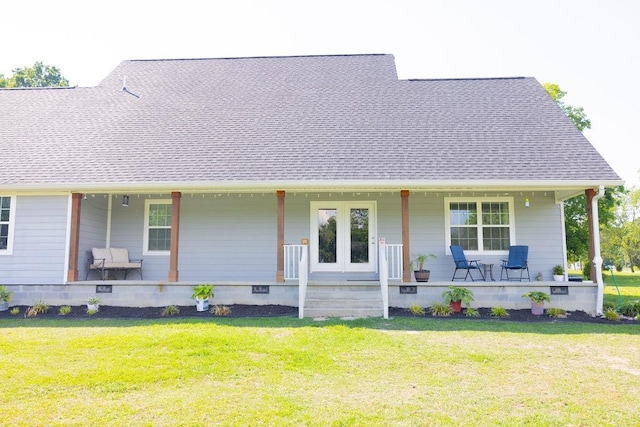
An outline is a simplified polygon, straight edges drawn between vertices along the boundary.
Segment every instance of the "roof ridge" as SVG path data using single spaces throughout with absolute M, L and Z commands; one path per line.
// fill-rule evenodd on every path
M 458 78 L 415 78 L 405 79 L 405 81 L 459 81 L 480 80 L 499 80 L 522 79 L 526 79 L 531 77 L 519 76 L 513 76 L 511 77 L 480 77 Z
M 76 85 L 74 86 L 61 86 L 39 87 L 14 87 L 8 88 L 4 87 L 0 87 L 0 90 L 13 91 L 25 90 L 29 91 L 42 90 L 58 90 L 75 89 L 79 87 Z
M 134 59 L 126 60 L 123 62 L 161 62 L 184 61 L 197 61 L 232 60 L 255 59 L 290 59 L 299 58 L 346 57 L 380 56 L 393 56 L 393 54 L 377 53 L 370 54 L 329 54 L 307 55 L 286 55 L 264 56 L 254 56 L 232 57 L 211 57 L 189 58 L 162 58 L 140 59 Z

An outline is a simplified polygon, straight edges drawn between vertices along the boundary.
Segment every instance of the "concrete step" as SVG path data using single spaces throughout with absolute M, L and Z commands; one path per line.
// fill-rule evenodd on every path
M 330 282 L 318 283 L 314 282 L 308 285 L 305 303 L 304 317 L 379 317 L 383 315 L 381 290 L 379 282 Z
M 383 317 L 383 310 L 381 307 L 377 308 L 333 308 L 327 307 L 325 308 L 305 308 L 304 313 L 304 318 L 323 318 L 336 317 L 340 318 L 351 317 L 357 318 L 376 317 Z

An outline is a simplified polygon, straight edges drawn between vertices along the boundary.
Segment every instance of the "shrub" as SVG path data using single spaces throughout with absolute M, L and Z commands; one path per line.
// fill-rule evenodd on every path
M 480 312 L 477 310 L 471 307 L 467 307 L 465 310 L 465 315 L 468 317 L 480 317 Z
M 430 308 L 431 313 L 433 316 L 442 317 L 446 317 L 450 316 L 452 312 L 452 307 L 448 304 L 438 303 L 434 303 Z
M 98 309 L 94 309 L 92 308 L 87 310 L 87 314 L 90 316 L 92 316 L 98 313 Z
M 169 305 L 162 310 L 161 315 L 164 316 L 172 316 L 177 315 L 181 312 L 180 311 L 179 307 L 175 305 Z
M 496 307 L 492 307 L 491 310 L 491 316 L 500 318 L 504 318 L 509 317 L 509 314 L 506 309 L 500 306 Z
M 20 313 L 20 309 L 17 307 L 13 307 L 10 312 L 10 314 L 14 315 L 18 315 Z
M 547 310 L 547 314 L 549 317 L 556 318 L 562 318 L 566 317 L 566 311 L 560 308 L 548 308 Z
M 605 319 L 615 321 L 620 321 L 620 317 L 618 313 L 613 309 L 607 309 L 604 313 L 604 315 Z
M 603 305 L 603 310 L 606 311 L 610 309 L 615 309 L 615 305 L 613 303 L 609 302 L 604 302 Z
M 59 315 L 63 316 L 67 315 L 71 313 L 72 309 L 70 306 L 66 305 L 65 306 L 61 306 L 59 309 Z
M 585 280 L 590 280 L 591 270 L 591 262 L 585 262 L 583 268 L 582 273 Z
M 551 300 L 550 299 L 549 295 L 544 292 L 540 291 L 530 291 L 522 295 L 522 297 L 526 297 L 539 304 L 545 301 L 549 302 Z
M 621 314 L 628 317 L 635 317 L 639 315 L 640 313 L 640 301 L 629 301 L 631 302 L 626 302 L 622 304 L 619 310 L 620 314 Z
M 417 316 L 421 316 L 425 315 L 425 311 L 424 308 L 417 304 L 411 304 L 408 308 L 409 311 L 412 315 Z
M 231 314 L 231 310 L 228 306 L 220 305 L 216 305 L 210 309 L 210 312 L 216 316 L 227 316 Z
M 35 303 L 30 307 L 27 310 L 25 314 L 26 317 L 35 317 L 39 314 L 43 314 L 47 312 L 49 310 L 49 306 L 45 303 L 41 301 Z
M 448 290 L 443 292 L 442 295 L 444 302 L 448 304 L 452 302 L 460 301 L 467 306 L 474 300 L 472 291 L 466 288 L 450 285 L 452 286 L 448 286 Z

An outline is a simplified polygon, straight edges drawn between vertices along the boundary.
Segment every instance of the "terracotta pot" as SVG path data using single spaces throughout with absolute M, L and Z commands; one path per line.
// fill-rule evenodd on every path
M 414 272 L 415 278 L 417 282 L 428 282 L 430 275 L 430 270 L 417 270 L 415 271 Z
M 461 304 L 462 304 L 461 300 L 457 301 L 451 301 L 450 304 L 451 307 L 453 312 L 456 313 L 460 312 L 461 310 Z

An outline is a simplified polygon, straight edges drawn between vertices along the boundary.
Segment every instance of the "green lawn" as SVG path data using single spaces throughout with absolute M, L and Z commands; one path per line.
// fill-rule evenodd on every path
M 631 272 L 627 270 L 622 272 L 613 271 L 613 277 L 610 271 L 605 270 L 603 274 L 605 286 L 604 293 L 604 301 L 609 303 L 617 307 L 619 303 L 618 289 L 617 291 L 615 284 L 617 284 L 620 291 L 620 296 L 623 302 L 630 302 L 640 300 L 640 272 L 631 273 Z
M 458 425 L 638 425 L 640 421 L 640 324 L 519 323 L 506 321 L 409 318 L 316 322 L 292 318 L 160 320 L 50 320 L 21 318 L 0 320 L 0 425 L 145 425 L 160 426 L 237 425 L 379 426 Z

